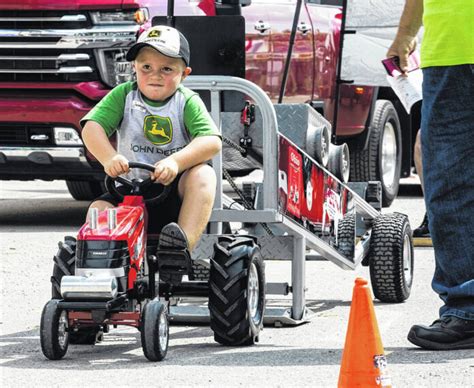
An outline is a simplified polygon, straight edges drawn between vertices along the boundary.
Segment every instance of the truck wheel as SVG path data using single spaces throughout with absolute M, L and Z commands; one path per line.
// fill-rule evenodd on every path
M 331 145 L 329 153 L 328 170 L 344 183 L 348 183 L 350 172 L 350 162 L 349 149 L 346 143 L 339 145 Z
M 169 341 L 169 327 L 167 310 L 165 305 L 156 299 L 145 304 L 141 318 L 141 326 L 140 330 L 141 334 L 141 342 L 144 354 L 149 361 L 162 361 L 165 357 L 167 353 Z
M 252 345 L 258 341 L 258 337 L 263 324 L 263 320 L 265 305 L 265 286 L 264 263 L 259 248 L 254 239 L 247 237 L 222 236 L 214 246 L 214 255 L 211 261 L 209 288 L 209 305 L 211 325 L 216 342 L 226 345 Z
M 350 151 L 351 163 L 350 162 L 351 169 L 350 180 L 356 182 L 380 181 L 382 185 L 382 205 L 386 207 L 390 206 L 398 192 L 401 169 L 401 132 L 399 119 L 396 111 L 392 103 L 385 99 L 376 101 L 372 122 L 370 126 L 371 130 L 369 136 L 367 148 L 352 147 Z
M 410 294 L 412 286 L 414 263 L 412 233 L 407 216 L 399 213 L 384 214 L 377 217 L 372 226 L 369 254 L 369 261 L 370 275 L 372 287 L 375 297 L 383 302 L 402 302 L 408 298 Z
M 57 307 L 59 301 L 52 299 L 45 306 L 42 313 L 40 327 L 40 339 L 42 352 L 49 360 L 59 360 L 66 354 L 69 342 L 68 321 L 67 311 Z
M 326 167 L 328 163 L 329 159 L 330 141 L 328 128 L 326 126 L 316 127 L 310 126 L 307 133 L 306 140 L 306 150 L 310 156 L 316 160 L 320 164 L 324 167 Z
M 76 258 L 75 254 L 76 248 L 76 239 L 70 236 L 66 236 L 63 242 L 58 243 L 59 248 L 54 258 L 53 274 L 51 278 L 52 288 L 52 299 L 62 299 L 60 288 L 61 280 L 64 275 L 74 275 L 75 271 L 75 264 Z
M 74 199 L 79 200 L 93 200 L 102 194 L 106 191 L 106 189 L 103 182 L 97 181 L 71 181 L 67 180 L 66 183 L 69 192 Z

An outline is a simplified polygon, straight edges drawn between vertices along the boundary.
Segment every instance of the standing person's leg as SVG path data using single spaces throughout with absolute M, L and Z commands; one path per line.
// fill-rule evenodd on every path
M 434 250 L 436 266 L 432 286 L 444 303 L 440 310 L 441 320 L 437 320 L 429 327 L 416 325 L 410 330 L 409 340 L 419 346 L 432 349 L 449 349 L 474 348 L 474 167 L 474 99 L 474 78 L 472 65 L 424 68 L 422 120 L 421 138 L 422 142 L 425 198 Z
M 424 193 L 423 171 L 422 160 L 421 137 L 421 130 L 418 131 L 414 148 L 414 160 L 416 171 L 419 177 L 422 190 Z M 423 220 L 419 227 L 413 230 L 413 237 L 418 237 L 429 238 L 430 236 L 428 218 L 426 212 L 425 213 Z

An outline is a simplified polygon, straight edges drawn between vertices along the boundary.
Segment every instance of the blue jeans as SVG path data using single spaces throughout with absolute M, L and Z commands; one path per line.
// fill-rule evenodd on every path
M 434 247 L 436 267 L 432 283 L 433 290 L 438 293 L 444 304 L 440 309 L 440 316 L 452 315 L 465 319 L 474 320 L 474 65 L 467 65 L 423 68 L 424 77 L 421 133 L 425 198 L 429 222 L 429 227 Z

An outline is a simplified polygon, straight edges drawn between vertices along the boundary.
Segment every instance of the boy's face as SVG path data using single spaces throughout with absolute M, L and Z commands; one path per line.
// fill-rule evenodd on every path
M 136 71 L 138 88 L 148 99 L 159 101 L 163 101 L 173 95 L 184 78 L 191 73 L 191 68 L 186 66 L 183 60 L 179 58 L 174 58 L 168 57 L 160 53 L 156 50 L 150 47 L 144 47 L 139 52 L 134 63 L 134 67 Z

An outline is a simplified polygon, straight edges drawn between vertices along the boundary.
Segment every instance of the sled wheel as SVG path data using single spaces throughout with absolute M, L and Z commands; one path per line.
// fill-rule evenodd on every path
M 309 126 L 306 138 L 306 152 L 325 168 L 328 164 L 329 156 L 330 136 L 328 128 L 325 126 L 317 127 Z
M 412 234 L 407 216 L 399 213 L 381 215 L 375 219 L 372 229 L 370 244 L 369 257 L 370 276 L 373 290 L 375 297 L 383 302 L 401 302 L 405 300 L 409 297 L 412 287 L 414 263 Z
M 337 236 L 337 250 L 343 255 L 350 260 L 354 260 L 355 240 L 355 230 L 356 218 L 354 212 L 349 214 L 345 214 L 344 218 L 340 221 L 338 225 Z
M 209 288 L 209 305 L 211 325 L 216 342 L 226 345 L 252 345 L 258 341 L 258 337 L 263 324 L 263 320 L 265 305 L 265 287 L 264 264 L 259 247 L 252 238 L 245 237 L 221 236 L 214 248 L 214 255 L 211 261 Z
M 49 360 L 59 360 L 66 354 L 69 342 L 68 323 L 68 318 L 67 311 L 57 307 L 59 301 L 52 299 L 45 306 L 42 313 L 40 327 L 40 339 L 42 352 Z
M 52 299 L 62 299 L 60 291 L 60 286 L 62 277 L 66 275 L 74 275 L 75 271 L 75 264 L 76 258 L 75 254 L 76 248 L 76 239 L 70 236 L 66 236 L 63 242 L 58 243 L 59 248 L 56 254 L 53 259 L 54 261 L 53 274 L 51 278 L 52 288 Z
M 328 170 L 333 174 L 340 180 L 344 183 L 348 183 L 350 172 L 350 162 L 349 149 L 346 143 L 339 145 L 331 145 L 329 153 Z
M 101 326 L 95 327 L 82 327 L 75 331 L 70 330 L 69 335 L 69 343 L 76 345 L 94 345 L 98 342 L 101 342 L 103 338 L 103 332 Z
M 152 300 L 146 304 L 143 310 L 141 320 L 141 326 L 140 330 L 141 334 L 141 340 L 143 351 L 148 360 L 153 361 L 162 361 L 165 357 L 167 353 L 169 340 L 169 327 L 167 310 L 165 305 L 158 300 Z

